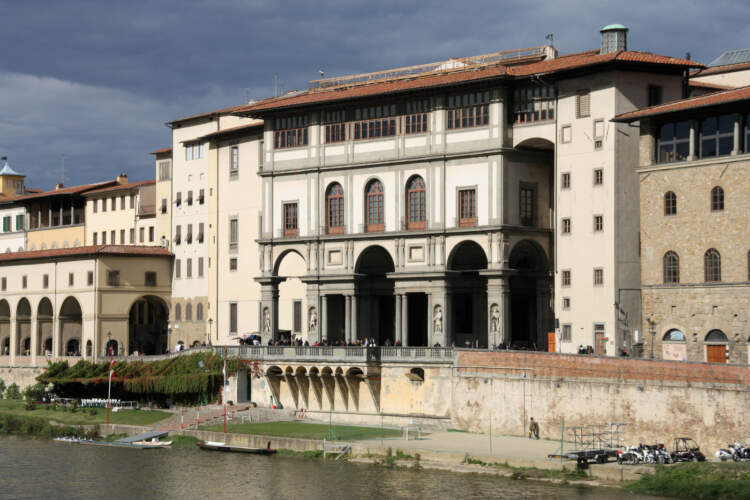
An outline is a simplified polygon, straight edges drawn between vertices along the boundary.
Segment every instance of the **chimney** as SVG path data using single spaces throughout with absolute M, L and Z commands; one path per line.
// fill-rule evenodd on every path
M 618 24 L 613 24 L 606 26 L 600 30 L 601 36 L 601 45 L 600 54 L 604 54 L 627 50 L 627 34 L 629 30 L 624 25 Z
M 119 173 L 117 177 L 117 183 L 121 185 L 129 183 L 128 182 L 128 178 L 127 174 L 123 173 Z
M 58 190 L 63 188 L 64 187 L 64 183 L 60 182 L 62 183 L 57 183 L 55 186 L 55 190 Z

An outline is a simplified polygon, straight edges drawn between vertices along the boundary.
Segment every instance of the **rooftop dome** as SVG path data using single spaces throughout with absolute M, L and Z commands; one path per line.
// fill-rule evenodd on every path
M 627 30 L 628 28 L 621 24 L 611 24 L 602 28 L 600 31 L 619 30 Z
M 10 166 L 8 162 L 7 157 L 2 157 L 0 160 L 4 161 L 4 165 L 2 169 L 1 171 L 0 169 L 0 176 L 4 175 L 17 176 L 23 176 L 23 174 L 21 174 L 13 170 Z

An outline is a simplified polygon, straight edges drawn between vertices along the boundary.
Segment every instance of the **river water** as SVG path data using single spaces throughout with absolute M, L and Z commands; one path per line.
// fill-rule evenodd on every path
M 337 463 L 286 457 L 267 457 L 238 454 L 209 452 L 190 448 L 147 450 L 99 447 L 21 438 L 0 438 L 0 498 L 28 499 L 75 498 L 104 500 L 149 498 L 170 499 L 204 498 L 209 499 L 239 498 L 317 500 L 374 498 L 479 499 L 493 498 L 508 499 L 606 499 L 651 500 L 655 497 L 643 497 L 618 490 L 584 487 L 556 486 L 534 481 L 517 481 L 485 475 L 449 473 L 443 471 L 392 469 L 368 465 Z

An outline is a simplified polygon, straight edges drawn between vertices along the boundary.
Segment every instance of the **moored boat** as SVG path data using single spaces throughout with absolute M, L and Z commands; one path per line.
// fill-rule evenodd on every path
M 207 441 L 196 443 L 202 449 L 212 451 L 232 452 L 262 455 L 269 455 L 274 454 L 278 451 L 271 448 L 271 443 L 269 442 L 267 448 L 256 448 L 232 445 L 220 442 Z

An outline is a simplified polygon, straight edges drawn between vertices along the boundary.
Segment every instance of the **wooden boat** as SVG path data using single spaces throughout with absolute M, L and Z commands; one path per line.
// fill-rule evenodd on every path
M 220 442 L 205 441 L 197 443 L 200 448 L 205 450 L 216 451 L 229 452 L 244 453 L 262 455 L 269 455 L 274 454 L 278 451 L 271 448 L 269 441 L 267 448 L 255 448 L 242 446 L 230 445 Z
M 136 441 L 131 444 L 139 446 L 143 448 L 162 448 L 171 446 L 172 441 L 148 440 L 150 441 Z

